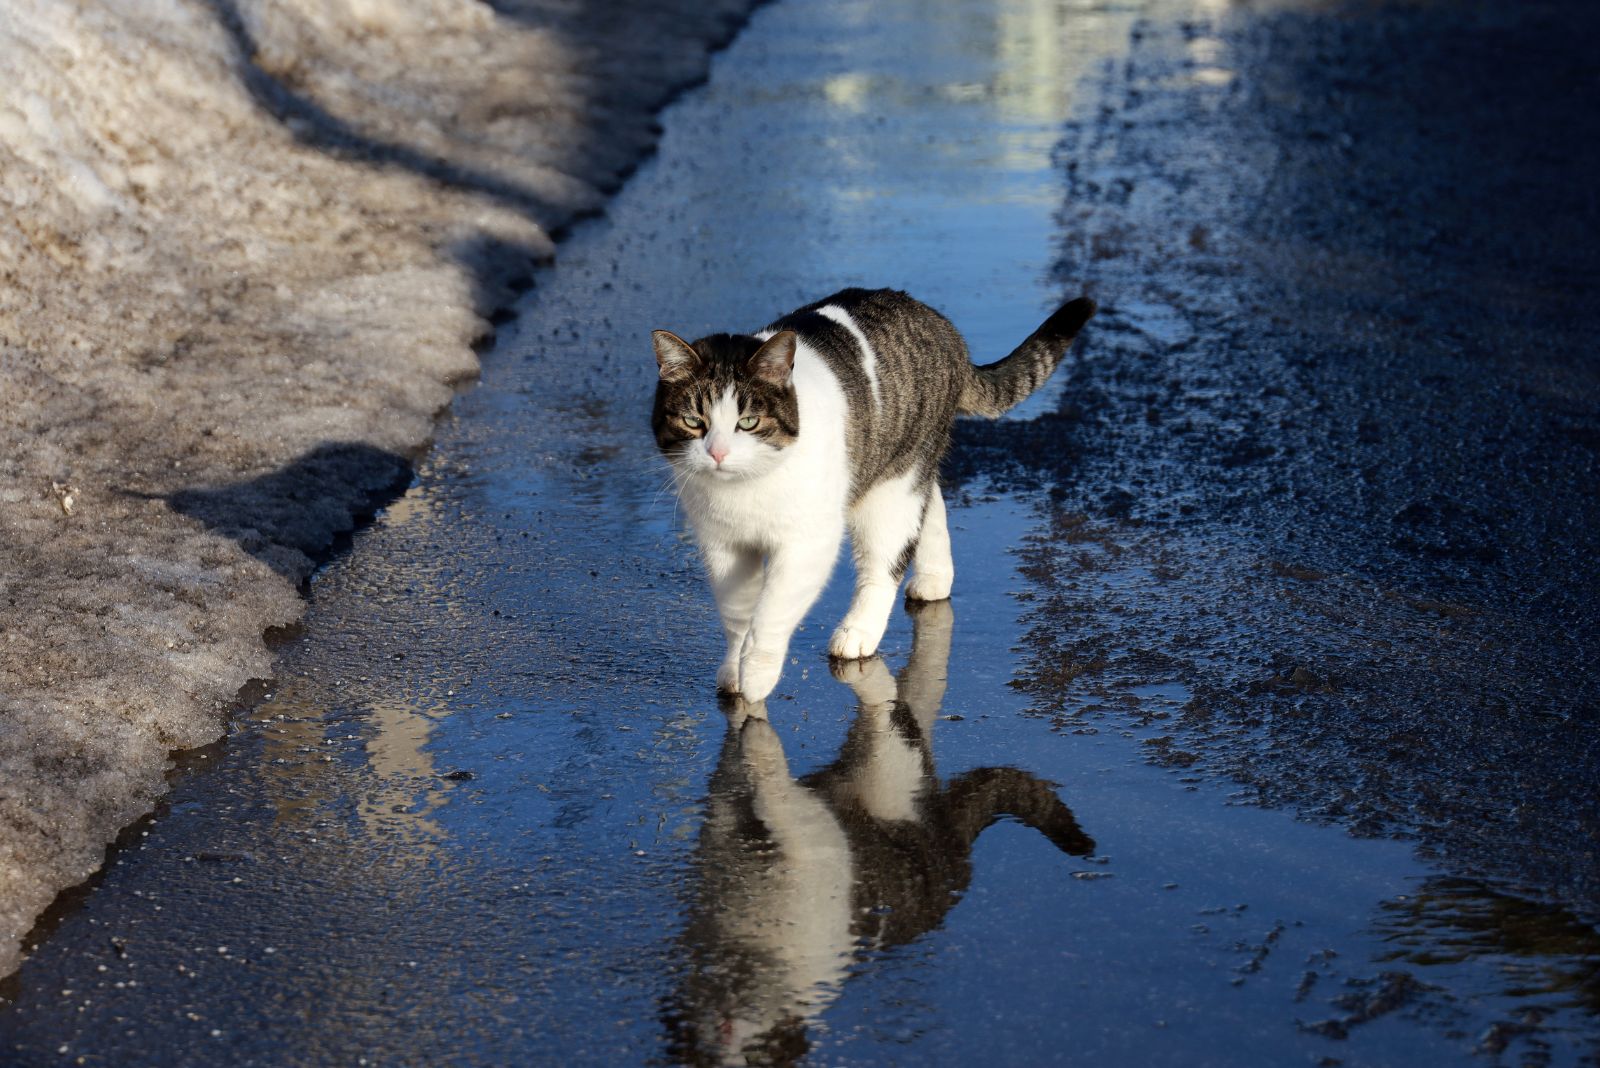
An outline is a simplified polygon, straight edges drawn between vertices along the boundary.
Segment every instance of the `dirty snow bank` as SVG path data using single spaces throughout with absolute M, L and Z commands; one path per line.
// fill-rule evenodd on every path
M 514 275 L 551 251 L 550 232 L 598 203 L 653 139 L 652 111 L 703 70 L 708 49 L 731 33 L 749 0 L 668 0 L 638 12 L 619 2 L 427 0 L 13 0 L 0 15 L 0 384 L 0 976 L 16 968 L 22 936 L 57 892 L 94 872 L 108 842 L 161 794 L 169 751 L 217 739 L 225 705 L 246 681 L 272 671 L 262 632 L 300 616 L 298 585 L 327 544 L 401 477 L 456 382 L 477 369 L 471 346 Z

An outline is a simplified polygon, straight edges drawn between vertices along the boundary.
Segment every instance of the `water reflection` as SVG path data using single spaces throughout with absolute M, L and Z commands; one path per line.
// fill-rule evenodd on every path
M 290 680 L 258 713 L 264 758 L 260 772 L 279 827 L 296 830 L 323 829 L 332 834 L 336 812 L 353 804 L 361 831 L 373 841 L 409 848 L 412 856 L 426 859 L 447 834 L 433 817 L 456 783 L 436 770 L 431 747 L 432 736 L 446 712 L 444 705 L 417 695 L 409 699 L 387 696 L 364 703 L 341 703 L 301 680 Z M 338 760 L 357 774 L 353 780 L 330 776 L 326 765 Z
M 1426 881 L 1417 893 L 1384 904 L 1379 929 L 1393 948 L 1383 959 L 1444 968 L 1483 957 L 1497 963 L 1511 996 L 1551 1006 L 1579 1008 L 1592 1017 L 1600 1014 L 1600 931 L 1561 907 L 1501 892 L 1472 879 L 1437 877 Z
M 857 718 L 832 765 L 797 780 L 790 772 L 780 738 L 759 707 L 729 706 L 727 734 L 712 780 L 693 875 L 694 893 L 683 941 L 690 961 L 665 1014 L 675 1060 L 715 1064 L 792 1063 L 808 1048 L 807 1030 L 835 997 L 852 967 L 871 952 L 907 943 L 938 927 L 970 881 L 972 845 L 985 828 L 1006 816 L 1036 829 L 1066 854 L 1087 855 L 1095 848 L 1050 784 L 1018 768 L 980 768 L 943 783 L 936 775 L 930 736 L 946 689 L 953 615 L 948 602 L 913 607 L 913 652 L 897 680 L 880 659 L 838 666 L 834 675 L 853 689 L 859 705 Z

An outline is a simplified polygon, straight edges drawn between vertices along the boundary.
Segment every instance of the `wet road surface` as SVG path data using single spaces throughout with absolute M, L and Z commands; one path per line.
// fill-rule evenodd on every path
M 1569 181 L 1597 150 L 1565 110 L 1530 107 L 1559 87 L 1592 88 L 1573 4 L 1504 12 L 1352 6 L 785 0 L 760 12 L 705 86 L 669 111 L 662 149 L 600 220 L 574 235 L 445 422 L 412 487 L 315 580 L 311 616 L 266 695 L 225 743 L 184 759 L 167 809 L 129 834 L 97 886 L 56 908 L 29 965 L 0 987 L 0 1051 L 14 1064 L 883 1062 L 1213 1064 L 1581 1063 L 1594 1060 L 1600 1000 L 1595 780 L 1595 445 L 1594 298 L 1594 187 Z M 646 429 L 652 326 L 689 334 L 745 327 L 846 284 L 898 285 L 947 312 L 983 360 L 1005 353 L 1061 298 L 1087 288 L 1104 306 L 1069 370 L 1008 423 L 963 426 L 949 473 L 958 589 L 951 604 L 895 615 L 881 661 L 830 670 L 824 644 L 848 597 L 846 566 L 800 635 L 766 723 L 719 709 L 711 692 L 720 632 Z

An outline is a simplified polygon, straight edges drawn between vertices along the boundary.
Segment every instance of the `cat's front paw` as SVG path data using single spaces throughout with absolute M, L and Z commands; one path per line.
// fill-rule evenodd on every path
M 830 656 L 840 659 L 849 660 L 861 659 L 873 655 L 881 638 L 881 627 L 876 634 L 847 622 L 841 624 L 832 635 L 829 646 Z
M 740 663 L 737 655 L 730 655 L 721 663 L 716 676 L 716 686 L 719 694 L 731 696 L 740 694 Z
M 745 651 L 741 658 L 738 685 L 739 692 L 748 701 L 755 702 L 764 700 L 774 689 L 781 675 L 783 658 L 781 653 L 774 654 L 752 648 Z

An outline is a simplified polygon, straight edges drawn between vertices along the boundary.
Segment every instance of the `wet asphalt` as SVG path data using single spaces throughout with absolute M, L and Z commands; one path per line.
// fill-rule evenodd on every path
M 701 87 L 667 112 L 662 148 L 600 219 L 577 230 L 485 357 L 483 382 L 460 397 L 410 486 L 313 581 L 310 617 L 226 742 L 183 758 L 164 810 L 126 835 L 103 876 L 53 909 L 23 970 L 0 986 L 0 1060 L 21 1065 L 678 1063 L 1579 1064 L 1600 1058 L 1600 869 L 1596 869 L 1597 535 L 1596 218 L 1594 16 L 1577 4 L 1433 5 L 782 0 L 760 11 Z M 652 381 L 647 331 L 739 329 L 849 284 L 900 286 L 949 313 L 981 359 L 998 358 L 1064 297 L 1086 290 L 1103 305 L 1069 368 L 1011 421 L 962 425 L 948 475 L 958 586 L 950 604 L 896 615 L 879 662 L 829 668 L 825 640 L 846 599 L 846 565 L 803 631 L 765 722 L 716 706 L 717 625 L 645 424 Z

